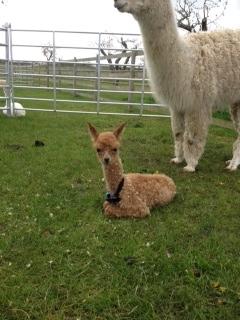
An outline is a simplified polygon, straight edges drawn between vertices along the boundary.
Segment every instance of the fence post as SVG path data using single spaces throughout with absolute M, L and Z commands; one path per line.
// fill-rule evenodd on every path
M 95 73 L 96 77 L 95 86 L 95 90 L 96 90 L 94 95 L 95 97 L 96 102 L 98 99 L 98 64 L 99 56 L 97 53 L 96 58 L 96 75 Z
M 145 59 L 144 62 L 142 72 L 142 80 L 141 95 L 141 103 L 140 114 L 142 117 L 143 113 L 144 105 L 144 100 L 145 86 L 146 70 Z
M 132 102 L 132 98 L 135 87 L 135 84 L 133 79 L 135 78 L 135 69 L 136 57 L 136 53 L 137 52 L 133 51 L 131 57 L 130 75 L 129 85 L 128 92 L 129 90 L 128 97 L 128 103 L 129 103 L 128 107 L 128 111 L 130 111 L 132 109 L 132 105 L 130 103 Z
M 62 65 L 60 61 L 58 64 L 57 72 L 58 74 L 58 87 L 61 87 L 61 81 L 62 69 Z
M 6 43 L 5 52 L 5 64 L 6 82 L 6 87 L 4 88 L 4 92 L 6 97 L 7 115 L 11 115 L 11 106 L 10 87 L 10 68 L 9 49 L 9 41 L 8 28 L 8 24 L 5 24 L 5 45 Z
M 32 74 L 34 74 L 34 73 L 35 67 L 34 69 L 35 65 L 34 67 L 34 62 L 32 62 Z M 32 78 L 31 76 L 31 85 L 33 86 L 34 85 L 34 81 L 35 81 L 33 76 Z
M 98 36 L 98 53 L 96 57 L 96 92 L 97 110 L 97 114 L 99 114 L 100 110 L 100 101 L 101 79 L 100 80 L 101 74 L 101 63 L 100 59 L 101 49 L 101 33 L 99 33 Z
M 13 90 L 12 86 L 13 82 L 13 77 L 12 56 L 12 47 L 11 28 L 11 24 L 6 23 L 5 26 L 6 30 L 5 35 L 5 41 L 6 45 L 5 56 L 6 64 L 5 62 L 6 80 L 6 86 L 4 91 L 5 93 L 7 105 L 7 113 L 10 117 L 14 116 L 14 105 Z
M 49 80 L 50 68 L 49 64 L 50 64 L 48 60 L 47 59 L 46 66 L 46 72 L 47 76 L 46 79 L 46 86 L 49 87 Z
M 38 64 L 38 75 L 39 73 L 38 82 L 39 87 L 41 85 L 41 81 L 40 72 L 41 72 L 40 61 Z
M 53 42 L 53 61 L 52 66 L 53 82 L 53 109 L 56 113 L 57 101 L 56 103 L 57 98 L 56 81 L 56 39 L 55 32 L 54 30 L 52 34 L 53 38 L 52 40 Z
M 77 59 L 78 58 L 74 57 L 73 72 L 74 79 L 73 80 L 73 89 L 76 89 L 77 83 L 77 78 L 76 80 L 77 72 L 77 65 L 76 61 L 77 63 Z M 74 90 L 73 93 L 73 94 L 76 98 L 77 95 L 76 90 Z

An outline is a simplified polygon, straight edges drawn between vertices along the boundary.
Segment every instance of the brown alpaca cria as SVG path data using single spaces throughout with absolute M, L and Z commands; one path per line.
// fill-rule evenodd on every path
M 124 174 L 121 160 L 119 156 L 120 138 L 125 126 L 124 123 L 112 132 L 106 132 L 98 133 L 95 127 L 90 124 L 88 124 L 90 135 L 99 160 L 102 166 L 107 190 L 106 200 L 103 205 L 105 215 L 109 217 L 131 217 L 142 218 L 150 215 L 150 209 L 154 207 L 163 206 L 172 201 L 176 193 L 176 188 L 175 184 L 171 178 L 163 174 L 142 174 L 136 173 Z

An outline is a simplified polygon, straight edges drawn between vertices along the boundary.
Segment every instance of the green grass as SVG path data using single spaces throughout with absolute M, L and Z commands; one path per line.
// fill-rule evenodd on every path
M 220 119 L 230 121 L 231 119 L 229 112 L 226 106 L 225 110 L 221 111 L 218 111 L 214 113 L 214 117 Z
M 229 173 L 224 170 L 224 161 L 231 157 L 232 144 L 236 136 L 233 131 L 216 127 L 211 127 L 205 152 L 199 166 L 199 170 L 194 174 L 183 173 L 182 168 L 170 165 L 169 160 L 172 155 L 172 140 L 169 119 L 144 119 L 128 118 L 128 125 L 123 138 L 122 155 L 125 171 L 146 172 L 161 171 L 169 175 L 176 181 L 178 193 L 173 203 L 163 208 L 153 210 L 151 217 L 143 220 L 107 220 L 102 213 L 102 205 L 105 190 L 100 166 L 92 149 L 86 126 L 87 121 L 93 122 L 100 130 L 112 128 L 127 118 L 95 117 L 32 113 L 28 112 L 26 118 L 12 119 L 0 117 L 1 136 L 0 145 L 0 195 L 0 320 L 42 319 L 47 320 L 111 320 L 218 319 L 240 319 L 240 262 L 239 255 L 240 171 Z M 45 142 L 45 147 L 33 147 L 36 139 Z

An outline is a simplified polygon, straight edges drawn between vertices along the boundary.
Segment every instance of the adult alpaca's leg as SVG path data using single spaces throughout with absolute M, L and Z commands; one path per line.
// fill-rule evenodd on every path
M 184 127 L 184 118 L 183 114 L 172 110 L 170 110 L 171 112 L 171 123 L 174 140 L 175 152 L 175 158 L 171 159 L 171 163 L 179 164 L 179 163 L 183 162 L 184 158 L 183 147 Z
M 208 131 L 208 127 L 210 122 L 209 116 L 203 113 L 195 112 L 185 113 L 185 127 L 183 147 L 184 151 L 184 157 L 187 163 L 187 167 L 184 167 L 184 171 L 190 172 L 194 172 L 199 160 L 203 153 L 206 141 Z
M 238 137 L 236 141 L 234 142 L 233 147 L 233 157 L 231 160 L 227 161 L 227 169 L 231 171 L 235 171 L 238 167 L 240 164 L 240 101 L 231 106 L 230 111 L 232 120 L 235 128 L 238 133 Z

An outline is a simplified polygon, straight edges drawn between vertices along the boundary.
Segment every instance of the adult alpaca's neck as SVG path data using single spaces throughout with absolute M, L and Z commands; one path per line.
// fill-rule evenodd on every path
M 123 169 L 121 160 L 119 157 L 119 159 L 106 165 L 102 165 L 104 175 L 107 191 L 112 192 L 110 193 L 115 193 L 123 177 Z
M 149 74 L 152 81 L 153 89 L 156 93 L 168 101 L 174 86 L 173 79 L 177 82 L 181 81 L 180 77 L 182 76 L 183 72 L 179 72 L 184 68 L 185 63 L 186 51 L 185 46 L 178 33 L 173 8 L 170 0 L 160 1 L 155 1 L 153 0 L 150 8 L 146 10 L 142 10 L 139 14 L 135 16 L 139 24 L 143 38 L 144 50 L 145 52 L 147 65 Z

